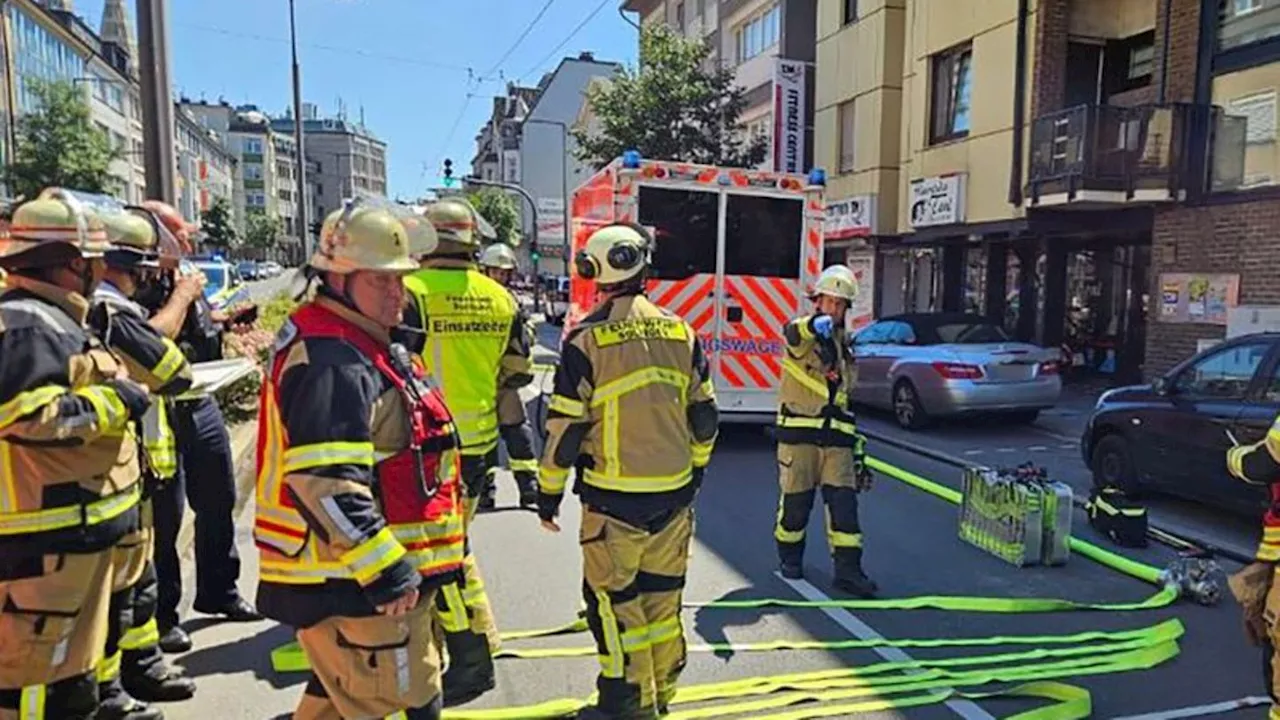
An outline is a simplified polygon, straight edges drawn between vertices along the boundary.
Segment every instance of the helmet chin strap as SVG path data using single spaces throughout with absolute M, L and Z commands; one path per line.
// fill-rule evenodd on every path
M 87 259 L 82 259 L 83 266 L 79 274 L 79 279 L 81 284 L 80 293 L 84 298 L 89 298 L 92 293 L 94 283 L 92 262 Z

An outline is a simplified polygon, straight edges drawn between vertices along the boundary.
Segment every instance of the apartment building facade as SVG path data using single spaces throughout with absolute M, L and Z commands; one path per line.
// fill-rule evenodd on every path
M 220 137 L 211 130 L 203 126 L 191 112 L 175 103 L 175 152 L 178 168 L 176 179 L 176 206 L 185 218 L 196 221 L 219 199 L 226 201 L 229 207 L 234 206 L 237 159 L 224 146 Z
M 662 23 L 690 38 L 703 40 L 713 48 L 713 60 L 734 69 L 736 83 L 746 93 L 746 106 L 740 118 L 748 133 L 767 138 L 769 142 L 764 168 L 782 167 L 803 173 L 811 167 L 814 149 L 813 125 L 817 8 L 816 0 L 624 0 L 621 10 L 638 13 L 641 25 Z M 774 140 L 787 132 L 788 112 L 779 113 L 776 92 L 779 83 L 797 83 L 804 91 L 797 97 L 800 128 L 791 129 L 799 138 L 780 144 Z M 789 61 L 783 69 L 779 64 L 781 58 Z
M 344 200 L 358 193 L 369 193 L 385 197 L 387 190 L 387 146 L 362 123 L 348 120 L 342 112 L 332 117 L 322 117 L 314 104 L 303 105 L 303 131 L 305 139 L 305 153 L 310 167 L 307 177 L 312 197 L 311 220 L 322 220 L 326 214 L 341 207 Z M 272 119 L 272 131 L 292 141 L 295 129 L 292 114 Z

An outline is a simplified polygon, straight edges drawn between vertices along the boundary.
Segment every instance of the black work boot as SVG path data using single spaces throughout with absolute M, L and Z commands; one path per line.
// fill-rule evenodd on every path
M 784 561 L 779 564 L 779 572 L 783 578 L 791 580 L 799 580 L 804 578 L 804 573 L 802 564 Z
M 93 716 L 94 720 L 164 720 L 163 712 L 131 696 L 122 685 L 120 679 L 99 684 L 99 695 L 100 699 L 98 709 Z
M 443 695 L 443 706 L 448 707 L 469 702 L 479 697 L 496 686 L 494 666 L 487 639 L 484 635 L 467 631 L 446 634 L 446 647 L 449 659 L 447 668 L 442 677 Z
M 523 472 L 519 472 L 515 474 L 519 492 L 519 502 L 522 507 L 536 507 L 537 503 L 537 482 L 532 473 Z
M 873 598 L 878 590 L 877 584 L 866 575 L 861 567 L 862 549 L 839 549 L 834 554 L 834 563 L 835 577 L 832 585 L 837 589 L 860 598 L 868 599 Z
M 125 673 L 122 677 L 123 686 L 131 696 L 150 702 L 178 702 L 194 697 L 196 687 L 195 682 L 176 668 L 163 663 L 156 663 L 144 673 Z

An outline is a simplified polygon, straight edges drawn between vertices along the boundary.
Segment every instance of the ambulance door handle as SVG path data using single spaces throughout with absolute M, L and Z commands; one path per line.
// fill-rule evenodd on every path
M 743 320 L 743 309 L 740 307 L 728 307 L 726 310 L 726 318 L 729 323 L 741 323 Z

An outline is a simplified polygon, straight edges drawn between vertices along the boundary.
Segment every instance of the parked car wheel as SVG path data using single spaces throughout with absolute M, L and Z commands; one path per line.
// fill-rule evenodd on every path
M 910 381 L 901 379 L 894 387 L 893 396 L 893 411 L 895 419 L 899 426 L 905 429 L 914 430 L 925 428 L 929 425 L 931 420 L 919 400 L 918 393 Z
M 1013 412 L 1009 414 L 1008 418 L 1012 423 L 1019 424 L 1032 424 L 1037 420 L 1040 413 L 1039 409 Z
M 1132 497 L 1141 493 L 1128 442 L 1124 437 L 1118 434 L 1110 434 L 1101 438 L 1095 445 L 1091 458 L 1091 468 L 1093 476 L 1094 488 L 1115 487 Z

